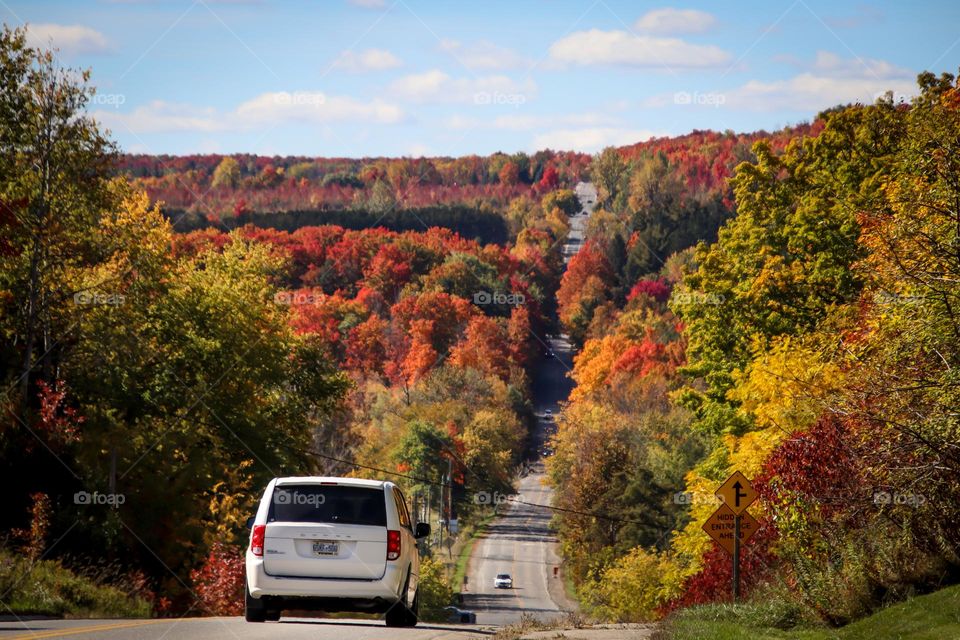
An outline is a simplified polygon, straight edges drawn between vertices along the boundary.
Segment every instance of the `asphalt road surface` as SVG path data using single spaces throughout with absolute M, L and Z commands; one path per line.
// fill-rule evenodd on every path
M 0 640 L 23 639 L 62 638 L 120 640 L 269 640 L 280 638 L 287 640 L 392 640 L 477 639 L 492 636 L 495 630 L 469 625 L 451 625 L 423 623 L 412 629 L 387 628 L 382 621 L 286 618 L 274 623 L 247 623 L 241 618 L 185 618 L 153 620 L 64 620 L 0 621 Z
M 596 205 L 597 197 L 597 191 L 593 183 L 581 182 L 575 186 L 575 192 L 581 204 L 582 212 L 570 218 L 570 224 L 571 228 L 562 250 L 566 262 L 580 249 L 584 240 L 586 222 Z
M 533 505 L 550 505 L 552 490 L 544 484 L 542 457 L 551 454 L 545 443 L 555 428 L 552 416 L 545 415 L 548 408 L 555 416 L 559 409 L 559 403 L 566 400 L 572 387 L 572 382 L 566 375 L 572 368 L 571 345 L 561 336 L 543 342 L 545 359 L 535 372 L 532 390 L 539 425 L 533 436 L 532 448 L 537 453 L 530 473 L 519 482 L 517 501 L 506 503 L 503 515 L 497 518 L 488 529 L 487 535 L 475 544 L 468 569 L 464 607 L 474 611 L 480 624 L 501 625 L 518 622 L 524 613 L 544 620 L 562 616 L 565 610 L 551 598 L 550 582 L 561 580 L 554 576 L 554 568 L 559 565 L 556 549 L 557 540 L 548 527 L 553 512 Z M 582 247 L 586 221 L 596 202 L 597 193 L 593 184 L 580 182 L 575 189 L 585 213 L 571 218 L 571 230 L 564 248 L 565 262 Z M 513 589 L 494 588 L 494 577 L 500 573 L 509 573 L 513 580 Z M 563 591 L 561 585 L 553 584 L 553 592 Z
M 562 616 L 565 610 L 551 598 L 549 581 L 560 581 L 553 574 L 554 567 L 559 566 L 556 550 L 556 538 L 548 527 L 553 512 L 533 505 L 550 505 L 552 489 L 544 485 L 543 461 L 535 460 L 531 466 L 531 472 L 520 480 L 516 500 L 502 504 L 503 513 L 488 527 L 487 534 L 474 545 L 467 576 L 464 607 L 474 611 L 480 624 L 501 625 L 518 622 L 524 613 L 544 620 Z M 532 381 L 539 427 L 533 437 L 532 447 L 538 452 L 549 453 L 545 443 L 554 428 L 553 420 L 545 415 L 547 408 L 556 414 L 559 402 L 568 397 L 571 382 L 565 375 L 570 366 L 570 345 L 561 337 L 548 341 L 555 356 L 546 358 Z M 494 578 L 499 573 L 509 573 L 513 580 L 513 589 L 494 588 Z

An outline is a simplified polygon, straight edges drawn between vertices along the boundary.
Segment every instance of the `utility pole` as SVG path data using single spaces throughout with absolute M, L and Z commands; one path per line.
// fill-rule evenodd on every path
M 439 494 L 439 516 L 438 520 L 439 528 L 439 540 L 438 544 L 442 550 L 443 540 L 444 496 L 444 490 L 443 477 L 441 474 L 441 480 Z

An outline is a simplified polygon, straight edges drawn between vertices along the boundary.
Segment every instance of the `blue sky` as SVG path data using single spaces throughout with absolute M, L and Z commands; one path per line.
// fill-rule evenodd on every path
M 951 1 L 873 3 L 807 0 L 732 3 L 526 0 L 468 2 L 412 0 L 123 0 L 0 1 L 0 14 L 8 25 L 29 24 L 31 42 L 57 45 L 64 65 L 91 69 L 99 94 L 91 110 L 127 152 L 185 154 L 203 152 L 355 157 L 483 154 L 545 148 L 594 151 L 611 144 L 627 144 L 653 136 L 681 134 L 694 129 L 769 130 L 812 118 L 818 110 L 841 102 L 870 101 L 883 90 L 911 96 L 919 70 L 956 72 L 960 62 L 960 3 Z

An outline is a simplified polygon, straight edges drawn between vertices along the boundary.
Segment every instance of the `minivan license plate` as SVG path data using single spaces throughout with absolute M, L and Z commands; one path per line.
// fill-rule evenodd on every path
M 336 542 L 331 542 L 317 541 L 313 543 L 313 552 L 318 555 L 328 556 L 331 555 L 338 555 L 339 549 L 339 544 Z

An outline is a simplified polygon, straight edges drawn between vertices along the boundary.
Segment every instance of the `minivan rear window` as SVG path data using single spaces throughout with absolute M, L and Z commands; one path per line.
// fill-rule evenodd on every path
M 268 522 L 332 523 L 378 526 L 386 526 L 385 494 L 383 489 L 352 486 L 341 486 L 309 484 L 305 485 L 284 485 L 275 487 L 268 513 Z

